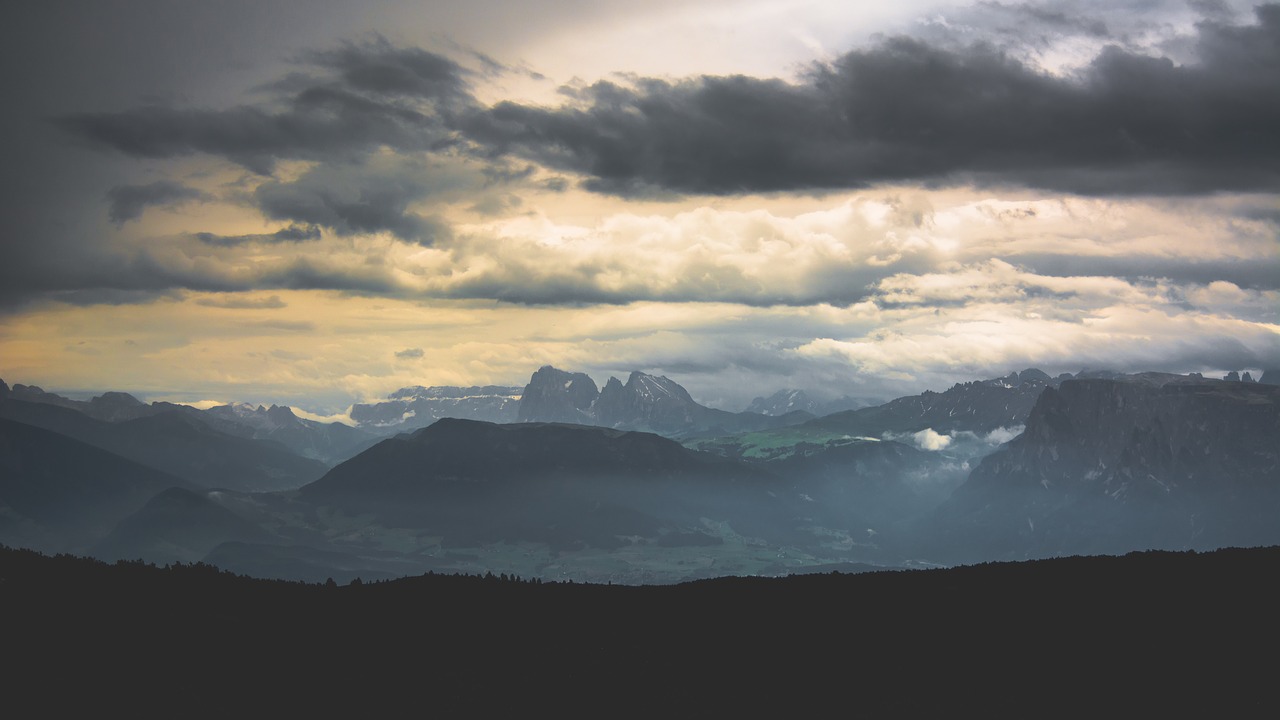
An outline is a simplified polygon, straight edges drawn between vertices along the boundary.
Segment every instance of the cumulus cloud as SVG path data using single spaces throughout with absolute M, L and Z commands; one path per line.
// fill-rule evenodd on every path
M 112 221 L 119 224 L 138 219 L 148 207 L 159 206 L 174 206 L 193 201 L 203 201 L 211 199 L 206 193 L 174 181 L 160 180 L 145 185 L 125 185 L 117 186 L 108 191 L 107 196 L 109 204 L 108 214 Z
M 982 438 L 983 441 L 991 445 L 999 445 L 1008 442 L 1019 435 L 1026 429 L 1024 425 L 996 428 Z
M 395 357 L 402 360 L 411 359 L 419 359 L 424 356 L 424 352 L 422 348 L 408 348 L 406 349 L 395 352 Z
M 793 350 L 799 356 L 841 358 L 854 372 L 893 375 L 908 367 L 916 375 L 993 377 L 1012 365 L 1073 371 L 1089 367 L 1127 371 L 1158 370 L 1182 373 L 1194 368 L 1261 367 L 1280 362 L 1280 325 L 1178 310 L 1174 311 L 1154 299 L 1139 305 L 1122 304 L 1058 311 L 1055 318 L 1031 308 L 982 305 L 924 313 L 908 311 L 897 315 L 898 320 L 857 338 L 818 338 Z
M 1280 249 L 1269 221 L 1240 219 L 1232 205 L 1209 200 L 1170 207 L 1161 202 L 1061 199 L 995 200 L 965 193 L 929 194 L 914 190 L 836 198 L 799 213 L 704 207 L 661 214 L 612 213 L 588 223 L 566 223 L 541 213 L 441 227 L 416 204 L 405 203 L 380 216 L 371 204 L 360 206 L 363 176 L 414 177 L 398 160 L 385 167 L 366 168 L 347 186 L 341 173 L 305 171 L 294 182 L 271 184 L 298 202 L 288 208 L 295 222 L 273 233 L 230 235 L 198 233 L 163 243 L 142 242 L 128 254 L 83 267 L 75 281 L 83 288 L 160 292 L 319 289 L 410 298 L 494 299 L 527 305 L 662 302 L 726 302 L 758 307 L 827 305 L 850 308 L 866 322 L 886 322 L 886 313 L 1005 305 L 1041 319 L 1077 322 L 1093 310 L 1119 304 L 1232 315 L 1257 322 L 1275 322 L 1274 309 L 1280 288 Z M 457 192 L 451 180 L 407 186 L 425 202 Z M 357 232 L 357 221 L 376 227 L 420 223 L 415 231 Z M 306 221 L 333 223 L 328 236 Z
M 938 433 L 931 428 L 927 428 L 912 435 L 913 440 L 918 447 L 924 450 L 931 451 L 939 451 L 945 449 L 951 445 L 953 439 L 948 435 L 943 435 Z

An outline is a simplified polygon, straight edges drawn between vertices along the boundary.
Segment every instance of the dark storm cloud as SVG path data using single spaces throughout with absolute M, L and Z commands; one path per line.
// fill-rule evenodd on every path
M 559 109 L 504 102 L 467 117 L 467 136 L 496 154 L 526 156 L 553 168 L 585 174 L 589 189 L 621 195 L 650 195 L 664 192 L 728 194 L 741 192 L 860 187 L 881 182 L 965 182 L 1017 184 L 1096 195 L 1181 194 L 1280 188 L 1280 4 L 1256 8 L 1256 24 L 1235 26 L 1206 20 L 1198 26 L 1197 64 L 1182 65 L 1110 45 L 1074 77 L 1050 76 L 986 43 L 948 49 L 905 36 L 884 40 L 870 49 L 852 51 L 798 83 L 742 77 L 702 77 L 680 81 L 638 79 L 629 87 L 602 81 L 579 93 L 579 103 Z
M 326 227 L 341 235 L 387 232 L 403 240 L 428 245 L 436 240 L 449 236 L 448 226 L 442 221 L 409 212 L 409 205 L 428 196 L 434 190 L 423 178 L 394 170 L 381 171 L 323 166 L 308 172 L 293 182 L 267 181 L 254 191 L 253 200 L 265 217 Z
M 495 180 L 510 175 L 509 157 L 519 157 L 585 176 L 584 187 L 607 194 L 652 196 L 856 188 L 884 182 L 1015 184 L 1094 195 L 1183 194 L 1280 188 L 1280 4 L 1256 7 L 1256 24 L 1238 25 L 1208 17 L 1196 27 L 1195 62 L 1182 65 L 1111 44 L 1074 76 L 1051 76 L 994 44 L 894 37 L 812 69 L 801 83 L 737 76 L 665 80 L 636 77 L 628 86 L 606 81 L 573 92 L 569 106 L 554 108 L 504 102 L 482 109 L 471 95 L 466 69 L 442 55 L 377 40 L 309 54 L 304 59 L 320 77 L 298 72 L 271 86 L 277 104 L 216 110 L 149 106 L 118 113 L 81 114 L 60 119 L 61 125 L 84 137 L 136 157 L 168 157 L 197 152 L 218 155 L 265 174 L 282 158 L 354 161 L 382 146 L 404 152 L 466 149 L 495 161 Z M 1039 6 L 990 4 L 986 14 L 1008 19 L 1004 34 L 1045 36 L 1041 45 L 1061 36 L 1109 37 L 1109 28 L 1093 19 Z M 391 223 L 356 219 L 360 208 L 349 209 L 353 232 L 372 225 L 408 237 L 420 232 L 411 217 Z M 262 198 L 284 216 L 298 216 L 298 198 Z M 400 201 L 393 195 L 371 199 L 370 213 L 394 211 Z
M 204 232 L 195 233 L 194 237 L 205 244 L 228 247 L 253 243 L 268 244 L 298 242 L 321 239 L 321 230 L 313 225 L 299 225 L 293 224 L 273 233 L 227 236 Z
M 143 185 L 123 185 L 112 188 L 107 194 L 110 220 L 119 224 L 139 218 L 148 207 L 174 205 L 186 202 L 210 199 L 206 194 L 198 190 L 172 181 L 161 180 Z
M 365 44 L 344 43 L 339 49 L 312 53 L 309 57 L 316 65 L 333 70 L 340 76 L 344 85 L 356 91 L 363 91 L 387 97 L 414 97 L 446 104 L 466 103 L 470 101 L 465 69 L 447 57 L 416 48 L 396 48 L 379 36 L 373 42 Z
M 449 59 L 420 49 L 397 49 L 380 39 L 363 45 L 348 44 L 335 51 L 313 53 L 306 58 L 328 74 L 320 78 L 297 72 L 265 90 L 278 96 L 271 107 L 243 106 L 220 110 L 154 105 L 113 113 L 82 113 L 59 118 L 56 122 L 65 129 L 95 143 L 138 158 L 163 158 L 202 153 L 224 157 L 260 174 L 270 174 L 280 159 L 323 160 L 360 157 L 383 145 L 401 151 L 423 151 L 450 145 L 451 135 L 444 118 L 471 100 L 463 68 Z
M 0 308 L 18 308 L 40 299 L 77 305 L 120 304 L 142 304 L 165 298 L 180 299 L 183 291 L 234 293 L 261 290 L 329 290 L 357 295 L 404 296 L 409 294 L 392 279 L 384 266 L 368 263 L 353 267 L 334 267 L 305 257 L 275 268 L 246 273 L 234 265 L 162 261 L 146 251 L 127 255 L 99 255 L 93 261 L 60 272 L 39 268 L 23 277 L 23 284 L 0 283 Z M 239 307 L 237 298 L 200 303 L 223 307 Z M 279 298 L 263 300 L 248 300 L 252 307 L 274 307 Z

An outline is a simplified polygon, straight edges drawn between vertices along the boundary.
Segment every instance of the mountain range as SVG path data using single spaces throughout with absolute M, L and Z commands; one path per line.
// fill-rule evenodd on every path
M 407 407 L 421 399 L 484 401 L 518 423 L 445 418 L 394 436 L 370 432 L 299 419 L 287 408 L 228 404 L 202 411 L 108 392 L 89 401 L 72 401 L 28 386 L 0 387 L 0 543 L 117 558 L 188 562 L 212 558 L 241 571 L 307 580 L 333 576 L 393 577 L 431 570 L 476 571 L 501 567 L 530 576 L 650 583 L 723 575 L 776 574 L 806 567 L 896 567 L 1158 548 L 1195 549 L 1280 542 L 1280 387 L 1243 378 L 1216 380 L 1193 376 L 1091 372 L 1053 377 L 1033 369 L 815 418 L 801 412 L 782 417 L 706 409 L 670 379 L 637 372 L 598 389 L 587 375 L 540 367 L 523 390 L 490 386 L 453 394 L 416 389 L 397 399 Z M 336 458 L 333 467 L 303 453 Z
M 350 416 L 359 428 L 377 432 L 410 430 L 424 427 L 441 418 L 448 417 L 503 423 L 516 421 L 521 398 L 521 387 L 483 386 L 461 387 L 437 386 L 430 387 L 414 386 L 401 389 L 391 394 L 387 400 L 375 403 L 356 403 L 351 407 Z
M 787 388 L 779 390 L 767 397 L 761 396 L 754 398 L 744 411 L 771 416 L 780 416 L 797 411 L 806 412 L 815 417 L 880 404 L 880 401 L 864 398 L 855 398 L 845 395 L 838 398 L 823 401 L 812 397 L 802 389 Z

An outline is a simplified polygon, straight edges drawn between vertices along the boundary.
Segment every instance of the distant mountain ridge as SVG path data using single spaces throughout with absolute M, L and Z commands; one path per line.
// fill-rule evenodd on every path
M 846 411 L 877 404 L 877 401 L 853 398 L 847 395 L 832 400 L 822 401 L 815 399 L 803 390 L 797 389 L 782 389 L 767 397 L 756 397 L 743 411 L 772 416 L 778 416 L 797 411 L 807 412 L 816 417 L 820 417 L 838 412 Z
M 516 421 L 521 397 L 521 387 L 491 386 L 463 387 L 441 386 L 424 387 L 416 386 L 402 388 L 391 394 L 387 400 L 374 403 L 357 403 L 352 406 L 350 416 L 360 429 L 377 432 L 391 430 L 398 432 L 424 427 L 441 418 L 450 417 L 503 423 Z
M 900 397 L 882 405 L 832 414 L 809 422 L 808 426 L 836 429 L 853 434 L 866 434 L 890 432 L 916 432 L 928 429 L 941 433 L 956 431 L 988 433 L 997 429 L 1022 425 L 1041 392 L 1046 388 L 1056 386 L 1071 376 L 1067 374 L 1052 377 L 1040 370 L 1032 368 L 999 378 L 960 383 L 941 393 L 926 390 L 918 395 Z
M 379 438 L 363 430 L 338 423 L 325 423 L 298 418 L 289 407 L 273 405 L 269 408 L 240 403 L 217 406 L 204 410 L 186 405 L 166 402 L 144 403 L 128 393 L 118 392 L 105 392 L 87 401 L 73 400 L 44 390 L 39 387 L 17 384 L 10 388 L 0 380 L 0 401 L 7 399 L 65 408 L 105 423 L 120 423 L 152 417 L 165 413 L 177 413 L 196 420 L 219 432 L 238 437 L 259 440 L 271 440 L 282 444 L 298 455 L 330 465 L 347 458 L 372 445 Z
M 133 419 L 114 423 L 94 419 L 74 409 L 57 405 L 6 399 L 0 402 L 0 417 L 52 431 L 184 479 L 195 486 L 225 488 L 250 491 L 268 491 L 298 487 L 321 476 L 328 467 L 322 462 L 300 456 L 278 442 L 229 434 L 212 427 L 196 412 L 165 410 Z

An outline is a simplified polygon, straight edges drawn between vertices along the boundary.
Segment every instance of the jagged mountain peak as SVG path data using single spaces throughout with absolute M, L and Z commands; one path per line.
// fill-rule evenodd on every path
M 656 401 L 662 401 L 668 399 L 683 403 L 695 403 L 685 388 L 665 376 L 657 376 L 637 371 L 631 371 L 626 387 Z
M 593 424 L 590 412 L 600 393 L 594 381 L 584 373 L 571 373 L 545 364 L 533 373 L 522 394 L 517 418 L 519 422 L 542 421 Z
M 282 421 L 295 420 L 300 420 L 289 406 L 284 406 L 272 404 L 265 412 L 268 418 Z

